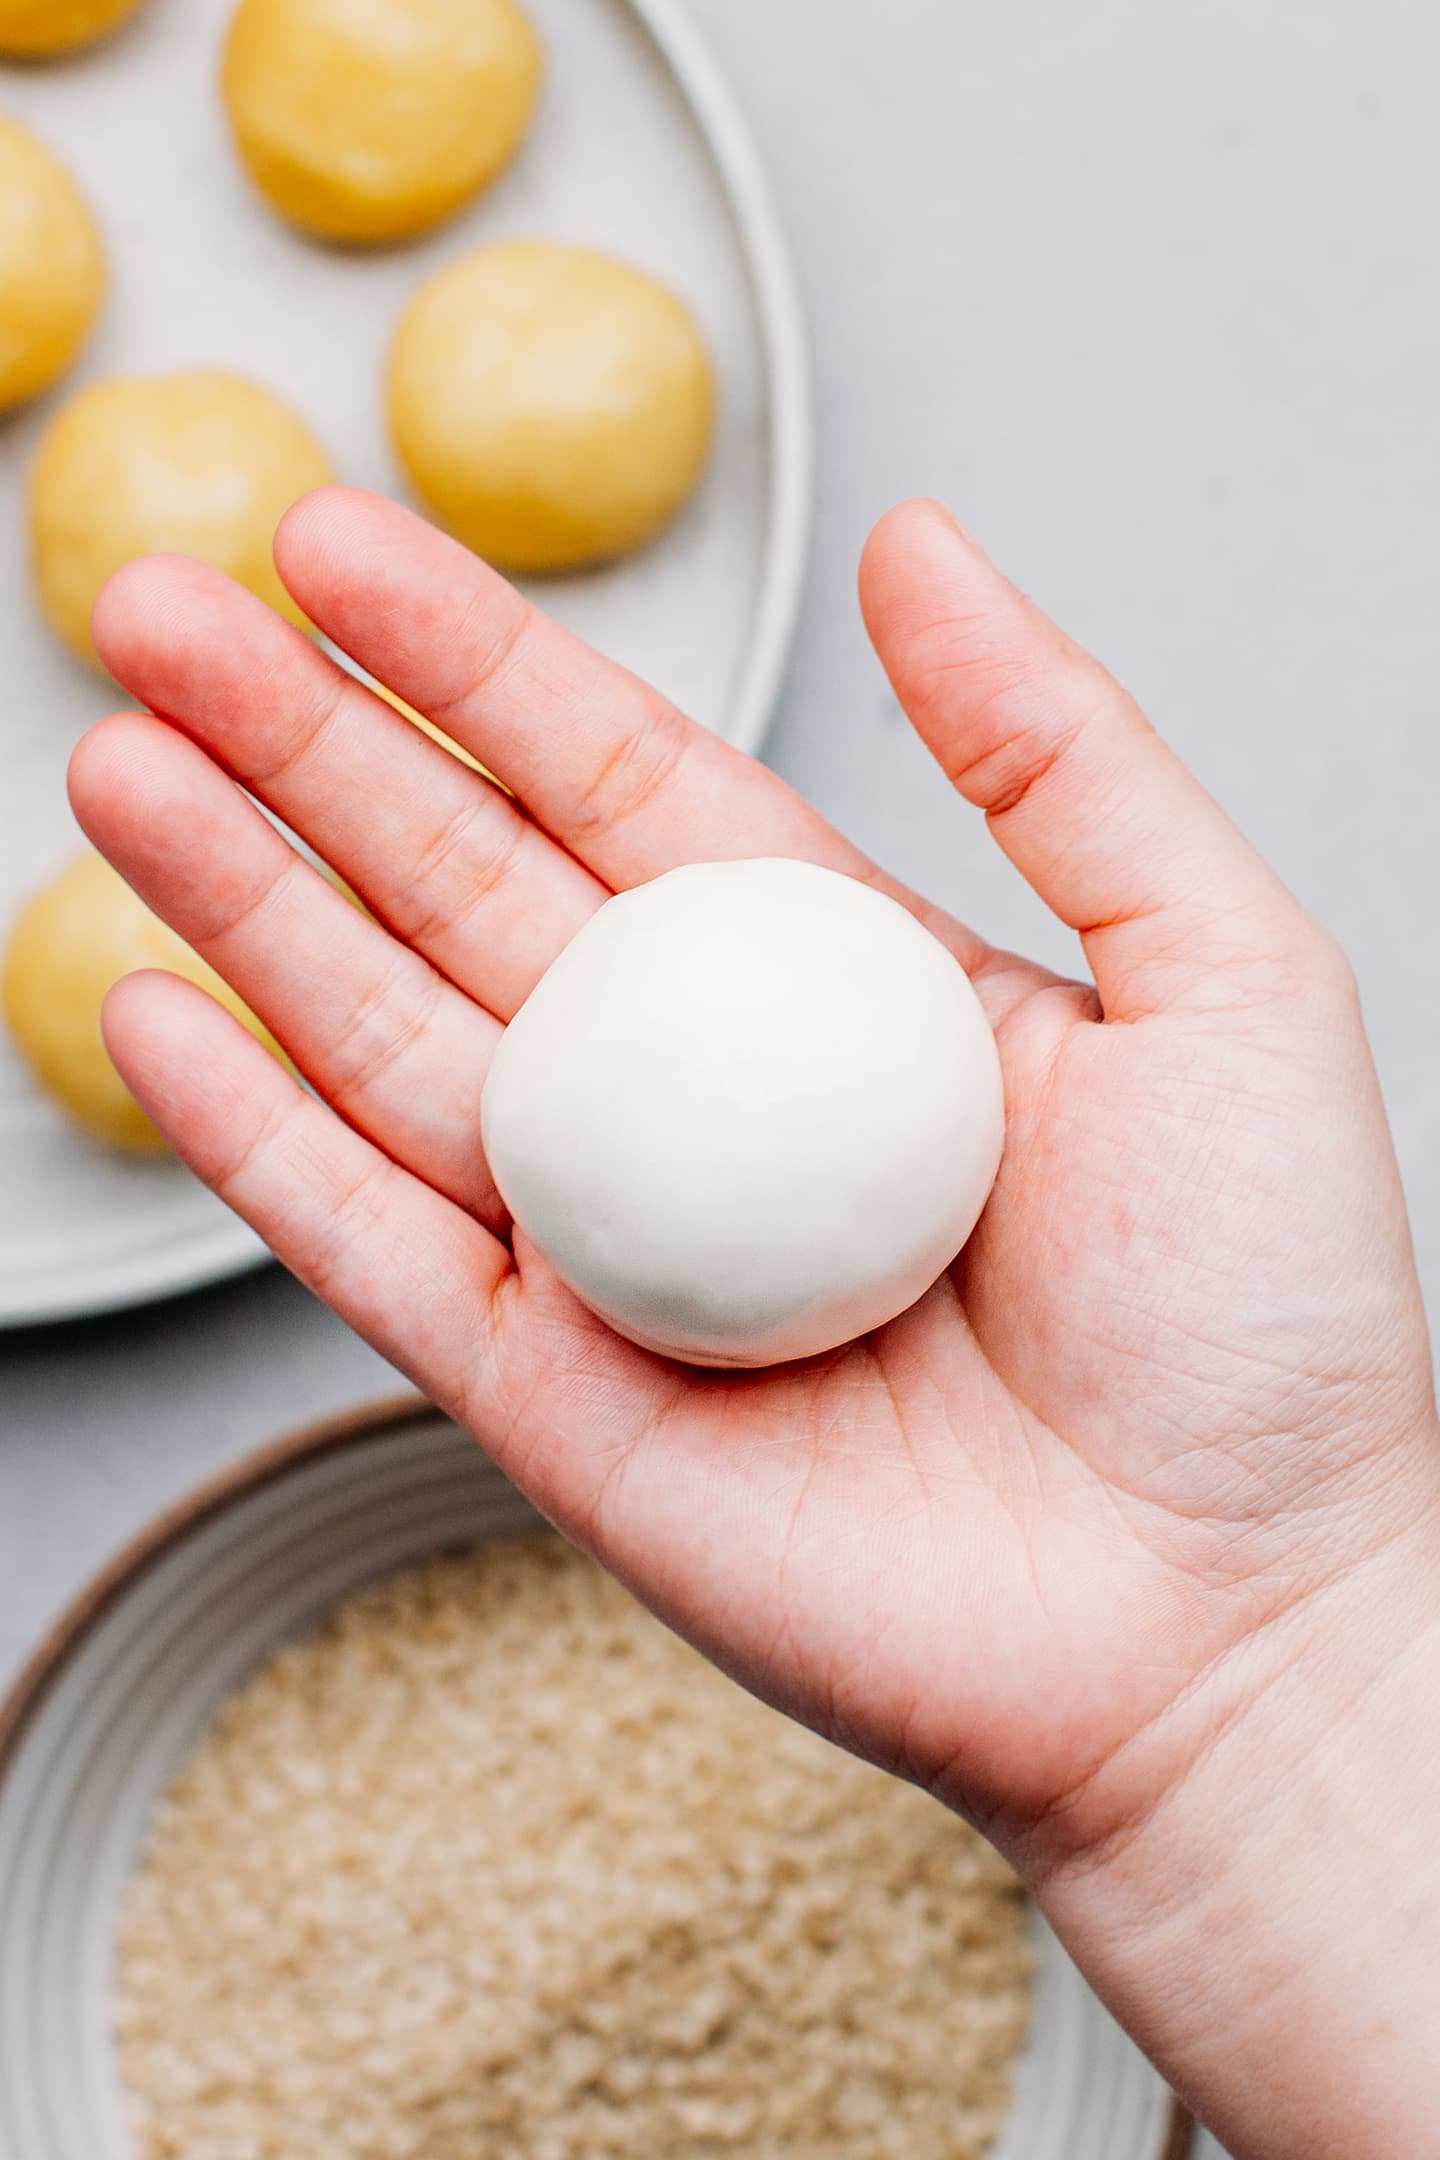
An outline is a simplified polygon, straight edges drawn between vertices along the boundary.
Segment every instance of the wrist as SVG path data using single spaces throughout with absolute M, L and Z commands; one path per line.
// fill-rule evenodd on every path
M 1008 1841 L 1043 1907 L 1103 1997 L 1237 2160 L 1429 2159 L 1440 2109 L 1440 1536 L 1429 1518 L 1228 1653 L 1103 1771 L 1134 1803 L 1109 1808 L 1110 1827 L 1096 1841 L 1077 1845 L 1043 1823 Z

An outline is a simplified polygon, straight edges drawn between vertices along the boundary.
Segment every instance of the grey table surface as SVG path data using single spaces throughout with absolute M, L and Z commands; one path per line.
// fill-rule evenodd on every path
M 1158 10 L 1146 0 L 1010 0 L 1003 6 L 907 0 L 690 0 L 754 121 L 794 245 L 814 344 L 821 429 L 816 544 L 794 660 L 769 752 L 780 770 L 885 861 L 999 938 L 1070 962 L 1069 948 L 912 740 L 866 647 L 853 600 L 854 563 L 868 524 L 895 497 L 922 490 L 947 496 L 1011 572 L 1108 661 L 1303 896 L 1345 940 L 1360 974 L 1409 1191 L 1432 1313 L 1440 1311 L 1440 1016 L 1433 931 L 1440 916 L 1435 569 L 1440 477 L 1439 377 L 1440 19 L 1429 0 L 1229 0 Z M 390 1370 L 290 1280 L 275 1271 L 144 1313 L 17 1337 L 0 1345 L 0 1681 L 66 1597 L 126 1535 L 198 1478 L 285 1428 L 395 1386 Z

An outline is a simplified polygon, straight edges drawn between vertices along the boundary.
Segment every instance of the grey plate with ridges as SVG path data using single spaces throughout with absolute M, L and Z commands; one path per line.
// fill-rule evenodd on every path
M 416 1559 L 534 1523 L 531 1508 L 451 1423 L 423 1407 L 390 1406 L 300 1437 L 234 1472 L 181 1507 L 123 1555 L 57 1630 L 0 1716 L 0 2160 L 126 2160 L 108 2023 L 114 1922 L 119 1898 L 158 1794 L 221 1700 L 276 1646 L 306 1629 L 341 1595 Z M 1094 1997 L 1047 1928 L 1035 1920 L 1038 1978 L 1034 2025 L 1020 2071 L 1015 2109 L 995 2160 L 1169 2160 L 1182 2149 L 1164 2085 Z

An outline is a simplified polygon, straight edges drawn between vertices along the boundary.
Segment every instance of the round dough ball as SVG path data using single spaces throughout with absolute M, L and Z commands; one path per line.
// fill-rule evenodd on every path
M 181 553 L 214 564 L 294 623 L 308 627 L 273 567 L 272 542 L 280 518 L 297 498 L 333 480 L 330 462 L 298 416 L 276 396 L 244 377 L 213 371 L 104 381 L 82 390 L 62 408 L 45 432 L 31 478 L 29 510 L 32 570 L 41 607 L 57 634 L 81 656 L 95 663 L 89 616 L 100 589 L 113 572 L 137 556 L 158 552 Z
M 50 386 L 70 368 L 91 330 L 105 292 L 106 270 L 101 242 L 88 206 L 64 167 L 32 133 L 10 118 L 0 115 L 0 412 L 9 409 Z
M 496 1184 L 515 1220 L 564 1282 L 611 1327 L 643 1347 L 696 1364 L 753 1367 L 817 1354 L 888 1322 L 920 1297 L 950 1263 L 975 1225 L 997 1171 L 1003 1138 L 1003 1095 L 997 1049 L 973 988 L 953 956 L 896 902 L 840 874 L 786 859 L 689 865 L 607 902 L 553 963 L 501 1038 L 482 1097 L 483 1139 Z
M 451 264 L 420 289 L 398 325 L 389 367 L 389 412 L 395 447 L 419 495 L 449 529 L 480 555 L 511 571 L 557 571 L 621 555 L 644 544 L 667 522 L 694 488 L 705 465 L 713 430 L 714 382 L 699 331 L 681 302 L 648 275 L 602 255 L 541 242 L 492 245 Z
M 41 57 L 70 51 L 101 38 L 138 10 L 144 0 L 0 0 L 0 56 Z
M 338 242 L 381 243 L 424 231 L 450 215 L 490 182 L 518 148 L 532 117 L 542 73 L 542 48 L 516 0 L 314 0 L 241 0 L 231 25 L 223 69 L 223 90 L 240 155 L 257 188 L 284 217 L 311 233 Z
M 39 1084 L 89 1136 L 130 1153 L 163 1153 L 166 1144 L 123 1084 L 105 1049 L 100 1024 L 101 1005 L 108 991 L 122 976 L 143 968 L 161 968 L 199 985 L 243 1022 L 278 1057 L 278 1046 L 220 976 L 146 907 L 102 856 L 88 850 L 77 857 L 53 883 L 31 898 L 14 925 L 0 973 L 0 1002 L 8 1028 Z

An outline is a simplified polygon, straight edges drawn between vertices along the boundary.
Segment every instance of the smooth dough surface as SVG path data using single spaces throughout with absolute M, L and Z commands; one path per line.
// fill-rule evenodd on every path
M 86 850 L 25 906 L 11 933 L 0 974 L 0 999 L 7 1027 L 39 1084 L 84 1131 L 99 1141 L 127 1152 L 163 1153 L 166 1145 L 122 1082 L 105 1049 L 100 1024 L 101 1006 L 110 988 L 125 974 L 144 968 L 162 968 L 199 985 L 234 1014 L 278 1056 L 273 1040 L 217 973 L 149 910 L 101 856 Z
M 491 1171 L 515 1220 L 570 1289 L 620 1333 L 645 1347 L 698 1364 L 757 1366 L 813 1355 L 886 1323 L 918 1299 L 950 1263 L 975 1225 L 997 1171 L 1003 1139 L 1003 1094 L 997 1049 L 973 988 L 954 957 L 898 904 L 855 881 L 804 863 L 765 859 L 685 867 L 606 903 L 554 962 L 501 1038 L 483 1094 L 483 1136 Z
M 299 417 L 280 399 L 249 379 L 218 371 L 116 379 L 86 387 L 65 404 L 45 433 L 31 477 L 29 512 L 32 567 L 39 604 L 58 635 L 82 657 L 95 662 L 89 615 L 102 584 L 125 563 L 147 553 L 174 552 L 211 562 L 296 624 L 305 624 L 274 569 L 271 551 L 275 530 L 286 509 L 299 497 L 334 478 L 328 459 Z
M 285 218 L 317 236 L 340 242 L 379 243 L 419 233 L 450 215 L 485 187 L 513 156 L 530 124 L 544 66 L 539 41 L 516 0 L 241 0 L 232 21 L 223 64 L 223 93 L 241 159 L 258 189 Z
M 14 120 L 0 114 L 0 411 L 5 411 L 53 385 L 74 362 L 94 323 L 107 286 L 104 253 L 91 211 L 65 167 L 37 137 Z
M 142 6 L 145 0 L 0 0 L 0 55 L 39 57 L 74 50 L 109 33 Z
M 702 476 L 712 437 L 715 398 L 712 372 L 698 328 L 679 298 L 640 270 L 595 252 L 550 244 L 518 242 L 491 246 L 451 263 L 420 290 L 399 323 L 389 366 L 389 412 L 395 447 L 420 497 L 453 533 L 483 557 L 508 570 L 560 571 L 620 555 L 644 545 L 675 513 Z

